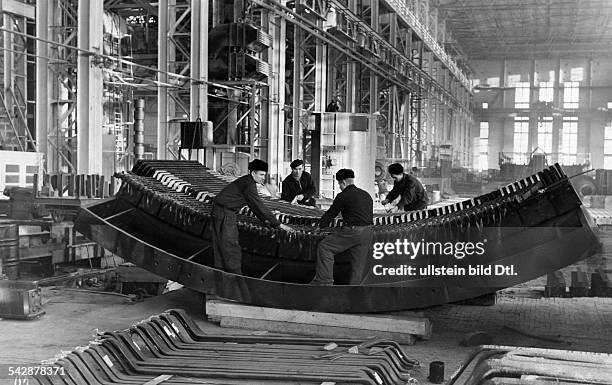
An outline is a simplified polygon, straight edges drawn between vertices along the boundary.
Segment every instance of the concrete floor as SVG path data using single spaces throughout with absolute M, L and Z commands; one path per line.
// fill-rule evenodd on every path
M 446 305 L 429 309 L 424 312 L 433 321 L 434 329 L 432 338 L 427 341 L 418 341 L 416 345 L 404 347 L 407 354 L 423 363 L 421 371 L 415 373 L 415 377 L 425 384 L 430 361 L 440 360 L 445 362 L 447 377 L 458 368 L 462 361 L 473 348 L 462 347 L 458 344 L 464 334 L 477 330 L 488 331 L 493 337 L 493 343 L 500 345 L 514 345 L 612 353 L 612 298 L 577 298 L 559 299 L 534 298 L 533 292 L 525 289 L 515 289 L 501 292 L 494 306 L 468 306 Z M 37 320 L 29 321 L 0 320 L 0 364 L 22 364 L 35 363 L 88 344 L 98 331 L 123 329 L 139 321 L 170 308 L 182 308 L 187 310 L 205 331 L 212 333 L 249 334 L 253 331 L 224 329 L 205 320 L 202 294 L 183 289 L 136 303 L 128 303 L 124 297 L 68 290 L 61 288 L 44 288 L 46 314 Z

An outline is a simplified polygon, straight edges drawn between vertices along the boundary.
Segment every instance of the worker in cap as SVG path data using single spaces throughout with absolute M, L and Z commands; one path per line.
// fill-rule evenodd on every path
M 394 185 L 392 189 L 381 203 L 384 205 L 394 200 L 398 197 L 401 197 L 397 205 L 400 210 L 407 211 L 426 209 L 428 200 L 427 194 L 420 181 L 413 175 L 404 173 L 403 165 L 395 163 L 388 166 L 388 171 L 394 181 Z
M 293 204 L 297 204 L 309 206 L 315 206 L 316 187 L 314 182 L 310 173 L 304 171 L 304 161 L 297 159 L 290 163 L 291 173 L 282 181 L 282 187 L 281 200 L 287 201 Z
M 257 192 L 256 184 L 262 184 L 268 170 L 268 164 L 262 160 L 256 159 L 248 164 L 248 174 L 237 179 L 228 185 L 218 194 L 213 198 L 212 219 L 212 236 L 215 267 L 231 273 L 242 274 L 241 261 L 241 249 L 239 242 L 236 214 L 238 210 L 247 205 L 257 217 L 268 226 L 282 229 L 289 232 L 295 232 L 291 227 L 280 223 L 269 209 L 263 203 Z
M 354 185 L 354 172 L 350 169 L 341 169 L 336 174 L 336 178 L 341 190 L 334 200 L 332 206 L 322 215 L 319 225 L 322 229 L 329 227 L 335 217 L 341 212 L 343 225 L 321 240 L 318 246 L 318 255 L 315 278 L 310 283 L 316 285 L 333 285 L 334 280 L 333 269 L 335 255 L 346 251 L 350 254 L 351 262 L 351 273 L 349 281 L 349 285 L 357 285 L 361 283 L 364 277 L 364 270 L 373 238 L 372 226 L 373 222 L 373 201 L 369 193 Z

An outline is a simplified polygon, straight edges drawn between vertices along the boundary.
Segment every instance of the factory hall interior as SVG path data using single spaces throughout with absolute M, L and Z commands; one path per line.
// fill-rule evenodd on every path
M 0 0 L 0 384 L 73 385 L 293 384 L 612 385 L 612 0 Z

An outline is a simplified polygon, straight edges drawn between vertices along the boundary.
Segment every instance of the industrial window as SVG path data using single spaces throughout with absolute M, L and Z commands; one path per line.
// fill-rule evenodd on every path
M 487 102 L 483 102 L 482 105 L 482 109 L 488 109 L 488 104 Z
M 576 164 L 577 146 L 577 137 L 578 117 L 564 117 L 563 122 L 560 145 L 560 155 L 559 160 L 562 165 L 572 165 Z
M 553 86 L 554 82 L 550 81 L 552 82 L 540 82 L 539 85 L 539 101 L 544 102 L 553 102 L 553 98 L 554 92 Z
M 610 102 L 607 102 L 607 107 L 608 109 L 612 109 L 612 102 L 608 101 Z
M 480 122 L 480 129 L 479 152 L 479 168 L 478 166 L 479 171 L 488 170 L 488 148 L 489 126 L 489 122 Z
M 530 92 L 529 82 L 517 82 L 515 90 L 515 108 L 529 108 L 530 98 L 529 96 Z
M 291 127 L 286 127 L 286 129 L 284 137 L 284 161 L 287 162 L 291 162 L 293 159 L 293 137 L 291 129 Z
M 576 68 L 571 68 L 570 73 L 570 78 L 572 82 L 576 82 L 583 81 L 584 71 L 583 67 L 574 67 Z
M 548 157 L 552 152 L 552 142 L 553 134 L 552 136 L 553 126 L 552 117 L 543 117 L 538 123 L 538 133 L 537 137 L 538 141 L 538 147 L 545 152 Z
M 607 126 L 605 126 L 604 131 L 604 168 L 612 170 L 612 122 L 609 122 Z
M 564 85 L 563 104 L 563 108 L 579 108 L 579 82 L 565 82 Z
M 498 77 L 494 77 L 490 78 L 487 78 L 487 83 L 489 87 L 499 87 L 500 85 L 500 78 Z
M 529 117 L 515 117 L 514 124 L 514 138 L 513 149 L 514 157 L 513 162 L 517 164 L 527 164 L 529 159 L 528 148 L 529 126 Z
M 510 87 L 515 87 L 520 83 L 521 79 L 521 75 L 519 74 L 516 74 L 512 75 L 508 75 L 507 78 L 507 85 Z

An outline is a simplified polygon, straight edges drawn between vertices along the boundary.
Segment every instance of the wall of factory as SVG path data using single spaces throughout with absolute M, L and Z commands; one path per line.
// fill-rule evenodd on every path
M 553 154 L 559 152 L 564 118 L 571 117 L 578 117 L 577 147 L 578 159 L 583 154 L 589 160 L 591 168 L 604 168 L 604 133 L 606 125 L 612 125 L 612 108 L 608 109 L 608 103 L 612 101 L 612 58 L 596 58 L 586 59 L 506 60 L 478 60 L 470 63 L 475 72 L 472 76 L 474 86 L 477 86 L 474 99 L 476 106 L 475 123 L 471 133 L 478 138 L 480 122 L 485 121 L 489 123 L 488 154 L 487 169 L 498 169 L 499 152 L 514 153 L 514 117 L 527 117 L 529 121 L 529 141 L 528 150 L 533 151 L 538 145 L 537 132 L 539 123 L 546 117 L 553 117 Z M 578 108 L 565 108 L 563 82 L 579 82 L 579 93 Z M 525 108 L 515 108 L 516 92 L 517 83 L 529 83 L 529 105 Z M 544 105 L 539 102 L 539 82 L 554 82 L 552 104 Z M 561 155 L 554 154 L 552 158 L 557 159 Z M 612 162 L 608 161 L 608 168 L 612 168 Z M 556 85 L 557 70 L 559 83 Z

